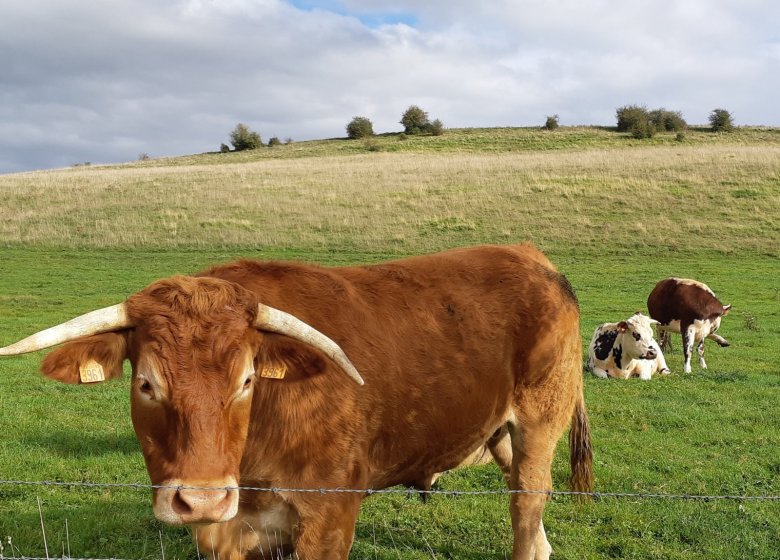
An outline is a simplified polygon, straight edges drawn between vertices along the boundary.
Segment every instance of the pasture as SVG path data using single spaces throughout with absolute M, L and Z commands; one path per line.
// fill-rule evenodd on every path
M 535 242 L 571 281 L 581 302 L 583 350 L 598 322 L 619 320 L 642 308 L 656 280 L 673 274 L 707 281 L 722 301 L 735 306 L 720 328 L 731 348 L 706 343 L 709 370 L 683 374 L 679 336 L 667 358 L 673 375 L 648 382 L 600 380 L 586 374 L 586 397 L 593 434 L 596 486 L 598 492 L 765 496 L 780 496 L 780 134 L 771 128 L 720 136 L 693 130 L 682 144 L 663 134 L 644 144 L 601 129 L 565 128 L 553 133 L 527 129 L 453 131 L 435 138 L 378 137 L 379 151 L 368 151 L 360 141 L 335 140 L 292 144 L 251 153 L 203 156 L 0 176 L 0 346 L 90 309 L 116 303 L 156 278 L 192 271 L 237 257 L 292 258 L 332 265 L 362 263 L 480 243 Z M 149 481 L 129 419 L 128 379 L 92 387 L 71 387 L 43 380 L 37 372 L 42 353 L 0 360 L 0 480 L 120 483 Z M 780 553 L 780 501 L 700 500 L 607 497 L 585 504 L 557 496 L 546 506 L 545 525 L 557 558 L 777 558 Z M 49 557 L 195 558 L 188 529 L 166 527 L 153 519 L 149 489 L 23 486 L 0 484 L 1 557 L 45 556 L 40 516 L 45 527 Z M 501 558 L 512 551 L 507 496 L 433 496 L 426 504 L 402 494 L 372 497 L 364 503 L 351 559 Z M 450 472 L 439 481 L 443 490 L 498 490 L 504 485 L 495 464 Z M 553 469 L 555 490 L 566 490 L 566 446 L 562 443 Z

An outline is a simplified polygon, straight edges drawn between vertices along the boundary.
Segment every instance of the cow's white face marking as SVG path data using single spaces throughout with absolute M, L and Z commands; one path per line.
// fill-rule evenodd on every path
M 722 316 L 719 316 L 711 322 L 711 326 L 710 330 L 708 334 L 714 333 L 715 332 L 720 328 Z
M 636 314 L 629 318 L 626 322 L 629 328 L 624 334 L 622 340 L 625 354 L 627 357 L 643 359 L 653 359 L 657 354 L 656 350 L 657 346 L 653 344 L 653 330 L 651 326 L 653 320 L 646 316 L 641 314 Z

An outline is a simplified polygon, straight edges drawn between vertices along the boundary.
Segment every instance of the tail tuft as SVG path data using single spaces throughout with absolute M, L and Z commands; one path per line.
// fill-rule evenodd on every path
M 569 435 L 570 461 L 571 475 L 569 481 L 570 487 L 573 492 L 592 492 L 594 479 L 592 463 L 593 459 L 589 421 L 583 396 L 581 396 L 575 408 Z

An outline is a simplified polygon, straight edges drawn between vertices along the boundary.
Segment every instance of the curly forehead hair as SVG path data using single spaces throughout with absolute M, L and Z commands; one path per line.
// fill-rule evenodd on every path
M 131 316 L 146 317 L 155 314 L 177 313 L 193 319 L 227 313 L 234 314 L 243 310 L 247 315 L 247 320 L 254 320 L 258 303 L 256 295 L 234 283 L 212 278 L 197 278 L 185 276 L 176 276 L 155 282 L 140 292 L 127 299 L 127 306 Z

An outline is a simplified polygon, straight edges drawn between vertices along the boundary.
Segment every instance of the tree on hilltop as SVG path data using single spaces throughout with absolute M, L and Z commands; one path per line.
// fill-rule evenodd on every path
M 230 134 L 230 141 L 236 151 L 241 151 L 251 149 L 256 149 L 263 145 L 260 135 L 256 132 L 253 131 L 245 124 L 239 122 Z
M 719 108 L 712 111 L 709 117 L 712 132 L 732 132 L 734 127 L 733 118 L 729 111 Z
M 443 134 L 444 130 L 444 126 L 441 120 L 435 119 L 432 123 L 429 119 L 428 113 L 416 105 L 410 105 L 402 116 L 400 122 L 404 127 L 404 133 L 413 135 L 427 133 L 437 136 Z
M 348 138 L 355 139 L 370 137 L 374 135 L 372 122 L 368 118 L 360 116 L 355 116 L 346 126 L 346 130 Z

